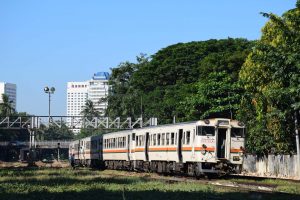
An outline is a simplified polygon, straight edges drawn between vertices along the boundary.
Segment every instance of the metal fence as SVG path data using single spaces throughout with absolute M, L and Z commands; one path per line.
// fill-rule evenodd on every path
M 297 165 L 297 155 L 270 155 L 262 157 L 258 157 L 255 155 L 246 155 L 244 160 L 243 167 L 243 173 L 250 175 L 265 177 L 287 178 L 292 179 L 300 179 L 299 172 Z
M 62 148 L 68 148 L 71 141 L 61 140 L 54 140 L 50 141 L 36 141 L 35 144 L 37 147 L 44 148 L 57 148 L 59 143 L 59 147 Z M 0 142 L 0 146 L 29 146 L 30 142 L 9 142 L 5 141 L 7 142 Z

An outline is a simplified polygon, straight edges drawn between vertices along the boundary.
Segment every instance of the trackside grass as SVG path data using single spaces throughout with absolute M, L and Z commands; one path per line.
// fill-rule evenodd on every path
M 290 194 L 272 193 L 251 192 L 234 188 L 227 188 L 214 186 L 201 183 L 170 182 L 155 180 L 151 180 L 144 177 L 136 176 L 126 176 L 127 172 L 113 171 L 95 171 L 84 169 L 70 170 L 72 169 L 34 169 L 20 168 L 18 169 L 0 169 L 0 199 L 7 200 L 16 200 L 20 199 L 24 200 L 47 199 L 80 200 L 91 199 L 89 200 L 108 199 L 152 199 L 164 200 L 168 199 L 244 199 L 300 199 L 299 183 L 294 185 L 292 190 L 284 188 L 286 192 L 290 192 Z

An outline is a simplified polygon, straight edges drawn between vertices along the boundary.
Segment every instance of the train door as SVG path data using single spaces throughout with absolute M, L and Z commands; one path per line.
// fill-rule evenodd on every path
M 103 160 L 103 138 L 101 135 L 101 138 L 99 140 L 99 148 L 98 146 L 99 154 L 99 159 L 102 160 Z
M 130 139 L 130 135 L 129 133 L 127 140 L 127 157 L 129 162 L 131 160 L 130 156 L 131 154 L 130 149 L 131 147 L 130 142 L 131 140 Z
M 183 133 L 183 129 L 179 129 L 178 136 L 178 158 L 179 162 L 182 162 L 182 143 Z
M 223 159 L 226 158 L 226 150 L 227 144 L 226 140 L 227 130 L 226 128 L 218 128 L 217 131 L 218 129 L 217 138 L 217 156 L 219 159 Z
M 135 146 L 136 140 L 135 142 L 136 138 L 135 133 L 131 133 L 131 140 L 129 144 L 130 144 L 130 150 L 129 148 L 130 154 L 130 160 L 135 160 L 134 152 L 135 148 Z
M 149 149 L 149 132 L 146 132 L 145 145 L 145 157 L 146 161 L 149 161 L 149 153 L 148 155 Z

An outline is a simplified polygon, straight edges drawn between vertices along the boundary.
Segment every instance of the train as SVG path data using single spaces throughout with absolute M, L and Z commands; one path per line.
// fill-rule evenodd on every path
M 100 135 L 88 137 L 71 142 L 69 148 L 69 153 L 73 158 L 76 165 L 107 169 L 113 169 L 130 170 L 170 174 L 175 173 L 184 173 L 190 176 L 199 176 L 207 174 L 217 174 L 240 173 L 242 166 L 245 149 L 245 124 L 239 121 L 225 118 L 214 118 L 189 122 L 152 126 L 135 129 L 118 131 Z

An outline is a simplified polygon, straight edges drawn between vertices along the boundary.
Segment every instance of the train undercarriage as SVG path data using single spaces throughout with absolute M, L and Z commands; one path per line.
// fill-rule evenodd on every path
M 184 174 L 190 176 L 200 177 L 208 174 L 225 175 L 231 173 L 240 173 L 241 165 L 234 165 L 230 163 L 223 161 L 217 163 L 197 162 L 177 163 L 173 161 L 168 162 L 166 161 L 124 161 L 108 160 L 103 163 L 105 169 L 120 170 L 140 171 L 143 172 L 152 172 L 164 174 Z

